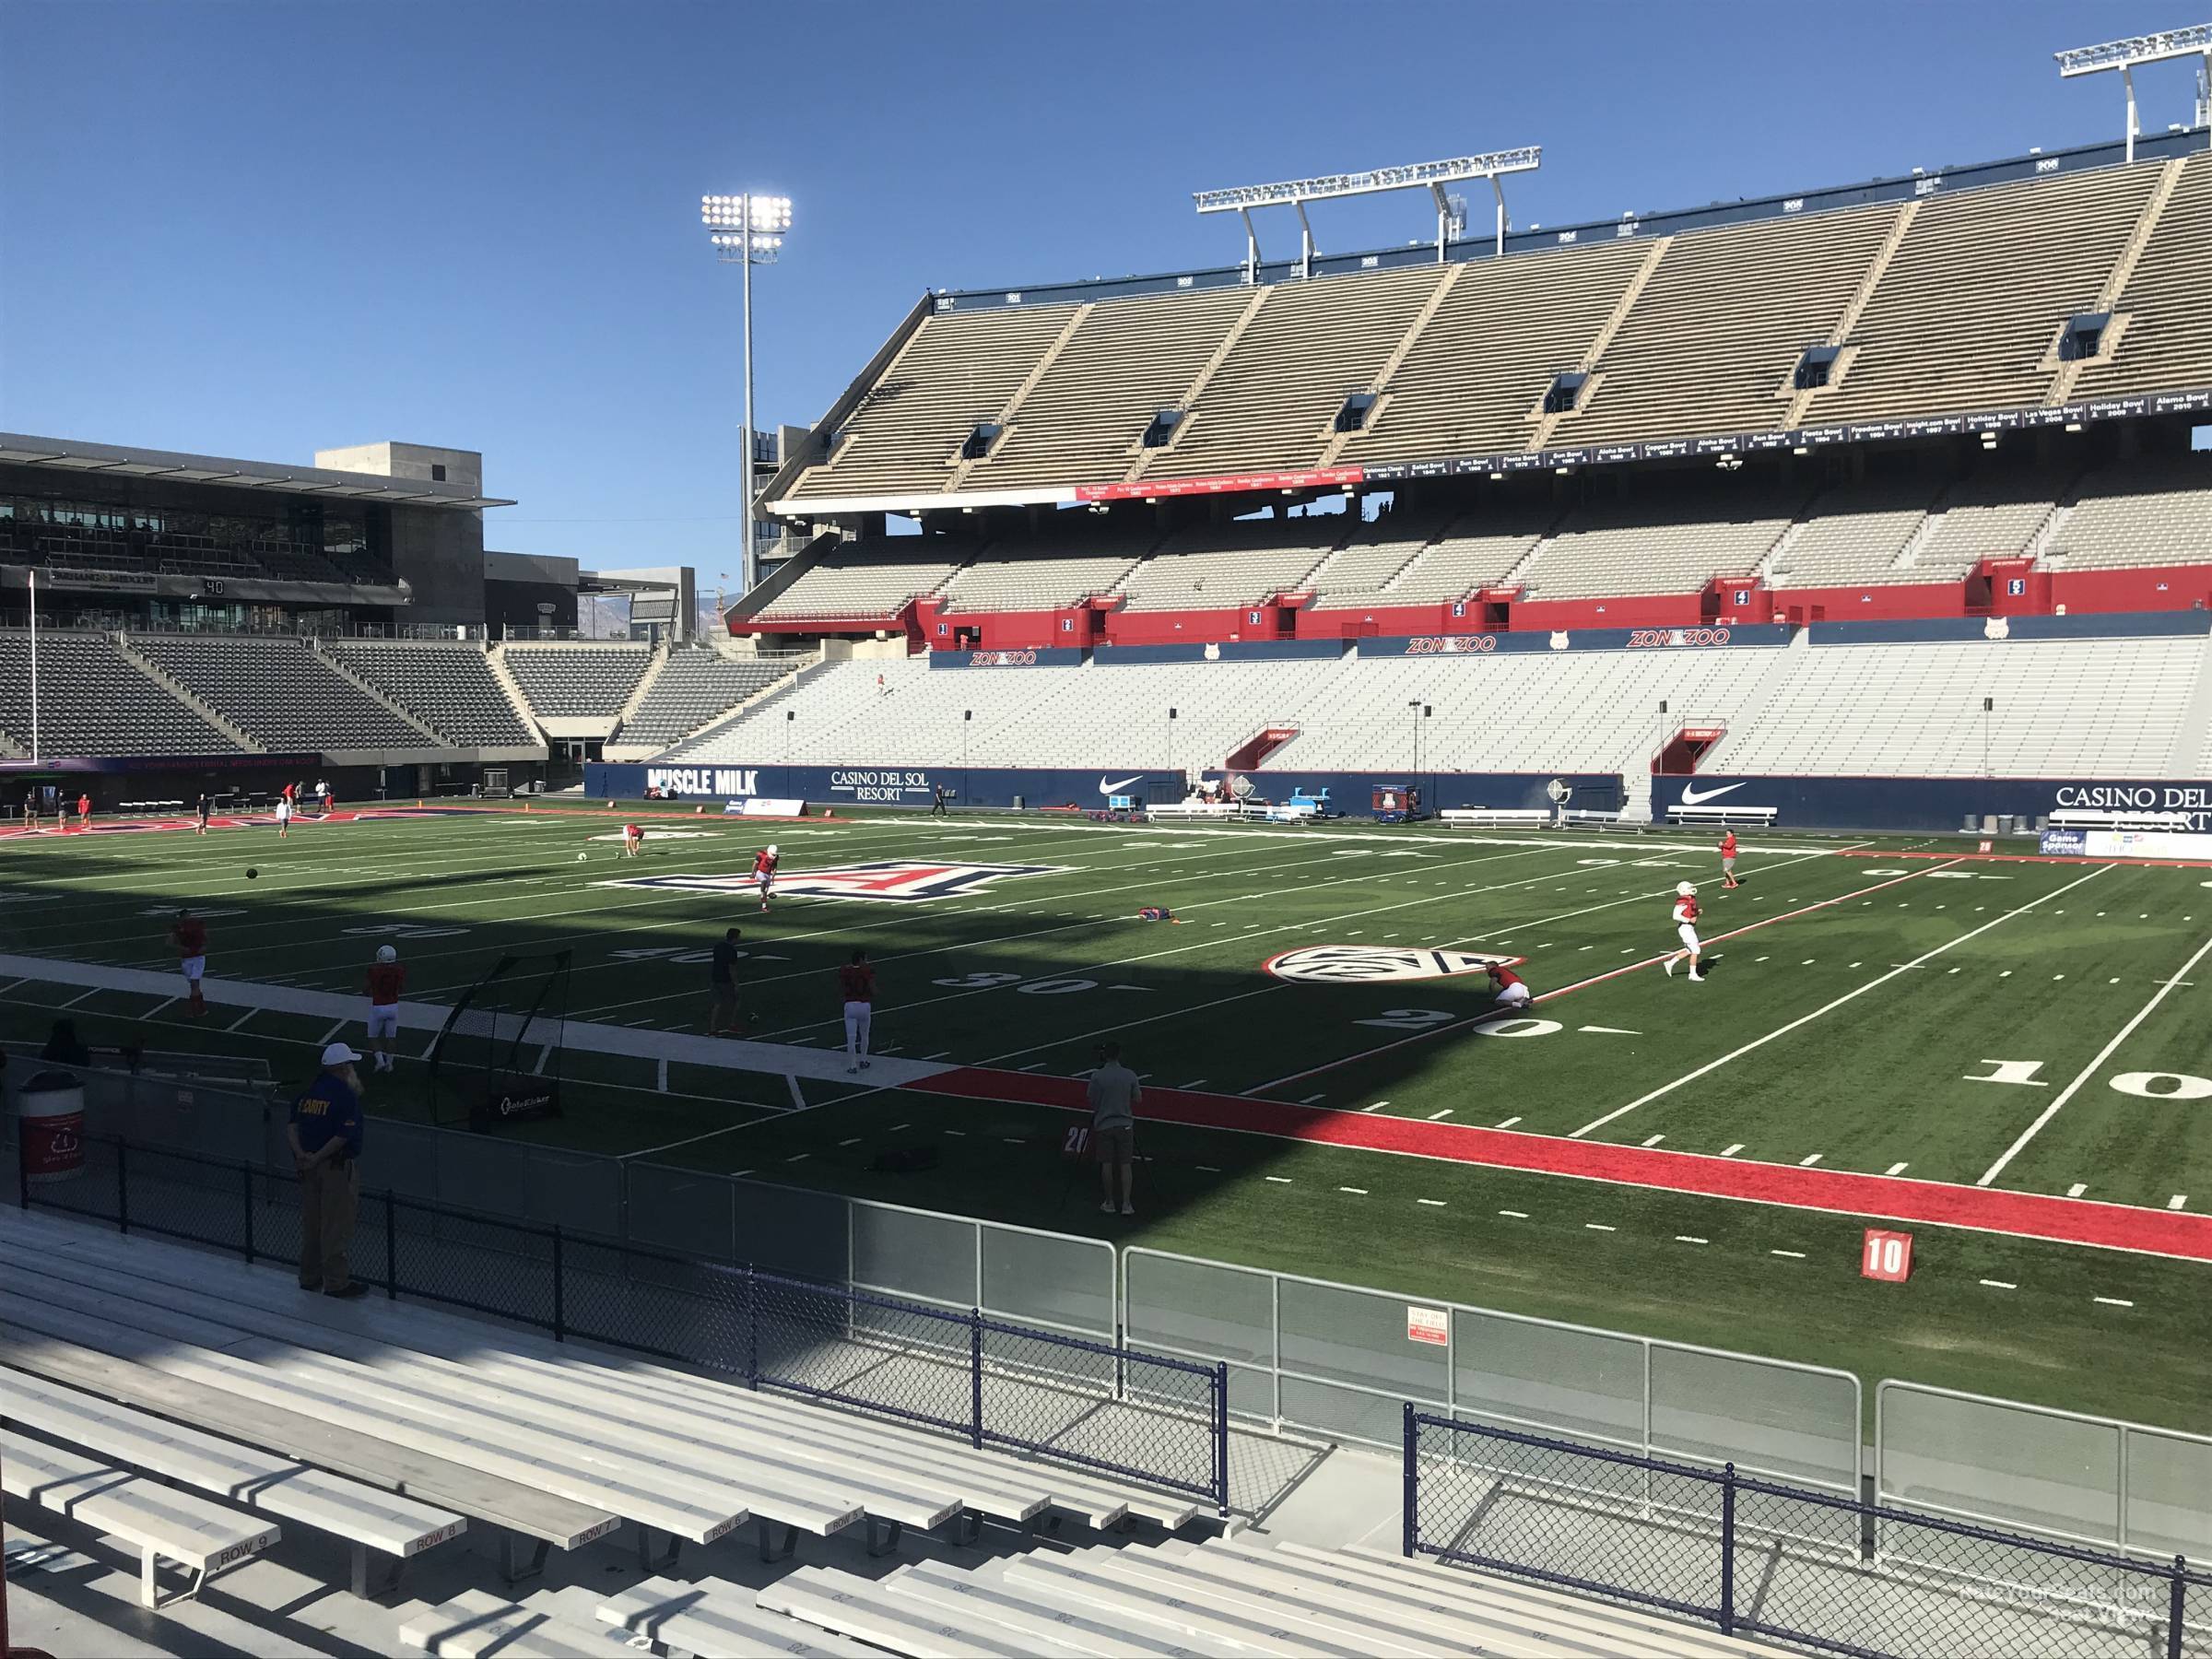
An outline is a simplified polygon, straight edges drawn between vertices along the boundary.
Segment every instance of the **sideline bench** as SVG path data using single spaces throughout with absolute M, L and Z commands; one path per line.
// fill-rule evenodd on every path
M 344 1539 L 350 1546 L 352 1591 L 358 1596 L 382 1595 L 396 1588 L 405 1561 L 465 1531 L 465 1518 L 229 1441 L 22 1372 L 0 1368 L 0 1418 L 115 1461 Z M 373 1550 L 393 1565 L 372 1588 L 369 1557 Z
M 1437 815 L 1440 822 L 1447 828 L 1509 827 L 1543 827 L 1553 823 L 1554 814 L 1550 808 L 1492 808 L 1477 806 L 1473 807 L 1444 809 Z
M 553 1617 L 502 1600 L 486 1592 L 469 1591 L 414 1616 L 402 1624 L 398 1637 L 403 1645 L 445 1659 L 477 1659 L 481 1655 L 497 1655 L 499 1659 L 575 1659 L 579 1655 L 610 1651 L 610 1643 L 600 1632 L 563 1624 Z
M 1677 802 L 1668 806 L 1667 815 L 1671 822 L 1687 825 L 1727 826 L 1736 824 L 1771 827 L 1780 812 L 1777 807 L 1730 805 L 1723 803 L 1688 805 Z
M 141 1604 L 148 1608 L 195 1596 L 212 1574 L 272 1547 L 281 1535 L 277 1525 L 172 1488 L 81 1453 L 45 1444 L 12 1430 L 0 1430 L 0 1489 L 137 1547 L 141 1553 Z M 159 1591 L 159 1562 L 173 1562 L 193 1575 L 188 1588 L 164 1598 Z
M 833 1632 L 815 1629 L 758 1606 L 758 1591 L 710 1577 L 689 1583 L 665 1578 L 650 1579 L 599 1604 L 594 1612 L 600 1621 L 649 1641 L 653 1654 L 663 1655 L 673 1646 L 701 1659 L 743 1659 L 766 1653 L 824 1656 L 830 1659 L 874 1655 L 877 1651 Z

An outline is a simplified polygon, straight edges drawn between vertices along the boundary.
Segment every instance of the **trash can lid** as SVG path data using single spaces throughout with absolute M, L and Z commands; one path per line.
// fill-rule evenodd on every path
M 46 1092 L 58 1092 L 82 1089 L 82 1080 L 73 1073 L 55 1070 L 48 1070 L 34 1074 L 22 1085 L 21 1093 Z

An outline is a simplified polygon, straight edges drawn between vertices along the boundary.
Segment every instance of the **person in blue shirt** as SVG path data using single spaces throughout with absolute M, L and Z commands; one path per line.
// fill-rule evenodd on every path
M 363 1124 L 356 1065 L 362 1056 L 343 1042 L 333 1042 L 323 1050 L 320 1073 L 292 1104 L 288 1135 L 300 1182 L 300 1288 L 348 1300 L 364 1294 L 366 1287 L 351 1278 L 347 1255 L 356 1218 Z

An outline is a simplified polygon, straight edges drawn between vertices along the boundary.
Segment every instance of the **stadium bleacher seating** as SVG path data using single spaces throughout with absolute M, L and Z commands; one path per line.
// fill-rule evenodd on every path
M 1170 478 L 1312 464 L 1331 444 L 1335 419 L 1350 395 L 1371 391 L 1391 357 L 1445 276 L 1431 267 L 1280 284 L 1271 288 L 1168 445 L 1140 461 L 1145 477 Z
M 991 312 L 938 313 L 924 319 L 841 429 L 827 465 L 808 469 L 798 489 L 803 496 L 831 497 L 879 494 L 893 491 L 933 493 L 949 488 L 965 441 L 979 424 L 994 421 L 1075 317 L 1076 306 L 1059 305 Z
M 2212 455 L 2197 453 L 2168 460 L 2121 465 L 2085 477 L 2052 543 L 2047 562 L 2068 571 L 2201 563 L 2212 556 Z
M 2041 404 L 2053 382 L 2057 335 L 2072 315 L 2090 312 L 2157 183 L 2159 168 L 2146 166 L 2051 177 L 1925 200 L 1851 335 L 1856 350 L 1840 383 L 1814 396 L 1807 422 L 1864 419 L 1941 409 L 1994 409 Z
M 524 694 L 534 714 L 541 719 L 610 719 L 619 714 L 649 666 L 652 653 L 647 646 L 618 643 L 594 644 L 510 644 L 501 648 L 501 661 Z
M 1172 478 L 1545 447 L 2043 404 L 2066 384 L 2086 396 L 2212 382 L 2212 325 L 2198 300 L 2205 228 L 2212 222 L 2212 161 L 2201 158 L 2078 171 L 1860 207 L 1456 264 L 1123 299 L 946 312 L 927 318 L 845 424 L 834 459 L 803 471 L 791 493 L 799 500 L 869 492 Z M 2114 348 L 2062 378 L 2055 350 L 2067 322 L 2103 302 L 2127 316 Z M 1792 380 L 1806 347 L 1841 347 L 1831 384 L 1795 396 Z M 1539 408 L 1556 374 L 1593 372 L 1574 410 L 1546 422 Z M 1145 424 L 1202 381 L 1169 445 L 1143 448 Z M 959 452 L 978 421 L 1009 420 L 991 453 L 963 468 Z M 1360 429 L 1338 433 L 1335 417 L 1354 393 L 1377 396 Z
M 538 740 L 518 714 L 489 666 L 482 646 L 466 642 L 344 641 L 325 641 L 324 652 L 457 745 L 468 747 L 509 747 L 533 745 Z
M 1778 425 L 1790 402 L 1792 372 L 1806 344 L 1828 340 L 1900 210 L 1891 205 L 1805 218 L 1760 221 L 1723 230 L 1695 231 L 1674 238 L 1624 324 L 1597 360 L 1598 385 L 1553 433 L 1559 444 L 1769 429 Z
M 2110 362 L 2086 364 L 2074 390 L 2077 396 L 2104 396 L 2150 386 L 2200 387 L 2212 383 L 2212 309 L 2206 306 L 2204 291 L 2205 249 L 2212 244 L 2212 155 L 2199 154 L 2183 162 L 2182 174 L 2116 303 L 2128 321 L 2125 334 Z
M 1253 300 L 1250 290 L 1230 288 L 1189 296 L 1150 296 L 1100 302 L 1083 318 L 1076 333 L 1020 404 L 1001 441 L 963 481 L 965 488 L 1000 488 L 1074 477 L 1117 477 L 1142 455 L 1141 439 L 1160 410 L 1180 407 L 1197 376 Z
M 942 594 L 947 614 L 1057 609 L 1116 589 L 1158 538 L 1151 530 L 1109 529 L 1078 536 L 1072 550 L 1065 541 L 1029 535 L 998 539 L 953 573 Z
M 123 657 L 107 635 L 44 629 L 39 639 L 41 749 L 44 754 L 98 756 L 237 753 L 239 744 Z M 27 631 L 0 630 L 0 734 L 27 757 L 30 752 L 30 641 Z
M 1533 561 L 1520 576 L 1525 596 L 1550 599 L 1695 592 L 1718 576 L 1747 575 L 1758 570 L 1789 525 L 1799 501 L 1762 489 L 1739 503 L 1722 504 L 1705 497 L 1684 502 L 1589 503 L 1573 511 L 1535 551 Z
M 1356 521 L 1342 513 L 1188 526 L 1170 536 L 1126 577 L 1121 589 L 1131 610 L 1234 608 L 1299 589 Z
M 873 619 L 891 617 L 916 596 L 935 592 L 974 551 L 974 543 L 939 538 L 887 537 L 864 539 L 828 549 L 798 575 L 796 579 L 753 615 L 754 621 L 840 618 Z
M 1968 776 L 1983 772 L 1981 698 L 1997 699 L 1990 763 L 1999 776 L 2161 776 L 2182 725 L 2188 689 L 2206 664 L 2204 636 L 1810 647 L 1804 634 L 1794 646 L 1738 646 L 1721 651 L 1588 651 L 1174 664 L 1048 665 L 1006 672 L 932 672 L 924 659 L 831 664 L 670 756 L 688 761 L 1060 767 L 1165 765 L 1208 771 L 1268 726 L 1297 732 L 1266 756 L 1259 771 L 1355 771 L 1411 762 L 1408 702 L 1430 704 L 1419 742 L 1426 767 L 1462 771 L 1641 771 L 1680 726 L 1715 727 L 1729 735 L 1702 769 L 1739 772 Z
M 1877 584 L 1926 579 L 1915 571 L 1898 568 L 1904 550 L 1927 518 L 1934 486 L 1902 481 L 1841 486 L 1820 496 L 1777 552 L 1765 575 L 1770 585 L 1779 588 Z
M 726 658 L 703 647 L 673 650 L 653 680 L 636 711 L 624 724 L 620 735 L 625 743 L 673 744 L 770 687 L 791 672 L 794 662 L 772 657 Z
M 1802 653 L 1797 673 L 1772 691 L 1756 718 L 1732 729 L 1703 763 L 1705 770 L 1730 772 L 1858 776 L 2147 777 L 2165 775 L 2188 692 L 2206 666 L 2204 638 L 2179 638 L 1825 646 Z M 1984 715 L 1983 698 L 1994 699 L 1994 710 Z
M 1465 265 L 1428 325 L 1389 378 L 1369 425 L 1347 440 L 1337 458 L 1346 463 L 1374 462 L 1460 453 L 1505 453 L 1526 448 L 1536 430 L 1541 404 L 1556 375 L 1582 362 L 1650 255 L 1649 244 L 1615 245 Z
M 273 637 L 137 634 L 129 637 L 126 645 L 225 717 L 272 750 L 307 752 L 355 748 L 420 749 L 437 747 L 437 741 L 359 689 L 318 656 L 304 641 Z

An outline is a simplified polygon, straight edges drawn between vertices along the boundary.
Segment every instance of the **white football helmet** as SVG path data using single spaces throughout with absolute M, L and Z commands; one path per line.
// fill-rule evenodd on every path
M 1678 897 L 1689 897 L 1694 895 L 1697 889 L 1694 884 L 1686 880 L 1678 883 L 1676 889 Z
M 389 944 L 378 947 L 375 959 L 380 963 L 391 963 L 396 960 L 396 949 Z
M 766 850 L 769 856 L 774 858 L 780 856 L 779 850 L 775 844 L 770 844 Z

